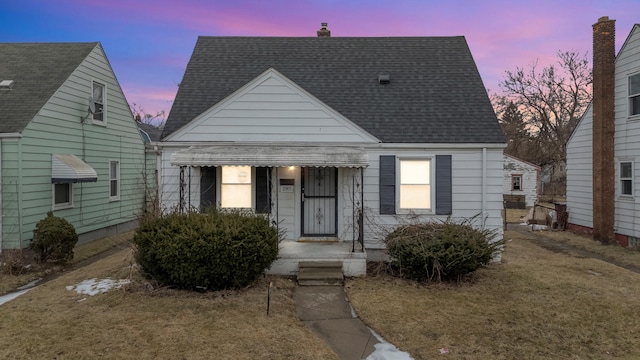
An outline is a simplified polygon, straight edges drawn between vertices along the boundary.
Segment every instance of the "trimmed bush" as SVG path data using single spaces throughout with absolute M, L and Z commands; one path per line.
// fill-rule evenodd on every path
M 406 225 L 400 226 L 386 236 L 385 241 L 388 253 L 392 259 L 391 263 L 392 267 L 400 271 L 401 275 L 412 279 L 433 281 L 450 280 L 458 280 L 463 276 L 472 272 L 491 261 L 495 252 L 501 249 L 502 241 L 494 241 L 495 235 L 493 231 L 475 229 L 468 220 L 457 223 L 450 219 L 446 221 Z
M 73 225 L 63 218 L 53 216 L 52 212 L 48 212 L 47 217 L 38 222 L 34 230 L 34 236 L 32 241 L 28 247 L 35 252 L 40 261 L 65 262 L 73 259 L 74 254 L 73 249 L 78 241 L 78 236 Z
M 133 241 L 137 246 L 136 259 L 146 276 L 166 285 L 170 285 L 185 289 L 205 289 L 210 290 L 237 289 L 251 284 L 269 268 L 278 255 L 279 234 L 264 216 L 238 211 L 217 212 L 213 210 L 205 213 L 170 214 L 147 220 L 136 230 Z

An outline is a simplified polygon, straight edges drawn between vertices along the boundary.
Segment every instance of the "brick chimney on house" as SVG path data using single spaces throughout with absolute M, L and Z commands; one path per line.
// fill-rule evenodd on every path
M 607 16 L 599 18 L 597 23 L 593 25 L 593 147 L 593 238 L 605 244 L 615 244 L 614 226 L 615 168 L 614 146 L 615 126 L 614 99 L 615 73 L 615 20 L 609 20 Z
M 321 26 L 320 30 L 317 31 L 317 36 L 320 37 L 329 37 L 331 36 L 331 32 L 327 27 L 328 23 L 324 22 L 320 24 L 322 25 Z

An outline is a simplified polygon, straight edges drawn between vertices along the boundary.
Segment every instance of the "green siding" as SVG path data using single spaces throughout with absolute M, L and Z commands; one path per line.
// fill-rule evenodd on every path
M 73 224 L 79 234 L 135 220 L 143 208 L 145 188 L 145 158 L 144 145 L 123 93 L 100 46 L 97 46 L 64 83 L 25 129 L 20 140 L 14 143 L 2 142 L 2 189 L 3 209 L 2 238 L 4 248 L 17 248 L 26 246 L 31 238 L 35 224 L 53 208 L 53 189 L 51 183 L 51 154 L 73 154 L 82 159 L 96 170 L 99 179 L 95 183 L 73 184 L 74 208 L 53 211 L 56 216 L 64 217 Z M 87 115 L 88 101 L 93 80 L 106 85 L 106 126 L 93 123 L 91 117 L 81 123 L 81 118 Z M 109 201 L 109 162 L 113 160 L 120 161 L 120 201 Z

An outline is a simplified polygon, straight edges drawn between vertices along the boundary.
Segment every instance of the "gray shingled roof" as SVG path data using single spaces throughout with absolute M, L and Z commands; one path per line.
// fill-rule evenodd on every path
M 55 92 L 99 43 L 0 43 L 0 80 L 14 80 L 15 84 L 12 90 L 0 90 L 0 133 L 21 132 L 29 123 Z
M 273 68 L 352 121 L 384 142 L 413 143 L 503 143 L 504 139 L 480 76 L 464 37 L 333 37 L 329 38 L 305 37 L 199 37 L 185 73 L 163 132 L 164 138 L 268 69 Z M 390 75 L 389 85 L 380 85 L 377 77 L 382 74 Z
M 162 132 L 162 128 L 159 127 L 151 124 L 148 124 L 136 121 L 137 127 L 138 125 L 139 130 L 144 131 L 144 133 L 148 136 L 148 140 L 153 142 L 158 141 L 160 140 Z M 143 135 L 143 141 L 148 142 L 144 137 Z

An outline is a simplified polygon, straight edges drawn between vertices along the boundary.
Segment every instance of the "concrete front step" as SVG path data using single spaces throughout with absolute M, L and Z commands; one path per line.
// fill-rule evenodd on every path
M 341 285 L 343 280 L 342 262 L 336 261 L 327 261 L 323 262 L 315 261 L 303 261 L 299 263 L 299 269 L 297 278 L 299 285 L 304 286 L 335 285 Z
M 336 268 L 342 271 L 343 262 L 339 261 L 300 261 L 299 264 L 299 268 Z

